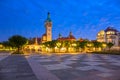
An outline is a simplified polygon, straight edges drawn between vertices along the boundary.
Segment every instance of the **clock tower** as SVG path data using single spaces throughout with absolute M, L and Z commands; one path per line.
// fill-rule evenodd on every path
M 48 11 L 47 19 L 45 21 L 46 35 L 46 41 L 52 41 L 52 22 L 50 18 L 50 13 Z

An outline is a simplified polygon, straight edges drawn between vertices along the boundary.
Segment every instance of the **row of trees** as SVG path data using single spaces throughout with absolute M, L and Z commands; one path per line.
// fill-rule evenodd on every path
M 79 42 L 81 41 L 62 41 L 54 40 L 52 41 L 46 42 L 41 45 L 45 48 L 47 48 L 45 47 L 52 49 L 54 51 L 55 51 L 55 47 L 56 47 L 60 50 L 62 47 L 65 47 L 67 52 L 68 52 L 68 50 L 70 47 L 75 49 L 76 52 L 78 52 L 80 48 L 83 52 L 85 49 L 86 48 L 92 48 L 90 49 L 94 48 L 96 52 L 98 48 L 102 48 L 101 49 L 108 47 L 109 49 L 114 45 L 111 43 L 107 43 L 109 44 L 95 41 L 90 41 L 86 40 Z M 59 52 L 60 52 L 61 51 L 59 51 Z

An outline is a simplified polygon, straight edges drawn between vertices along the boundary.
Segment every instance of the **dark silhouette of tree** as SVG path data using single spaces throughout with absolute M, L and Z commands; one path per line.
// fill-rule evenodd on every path
M 20 52 L 20 48 L 21 50 L 23 46 L 27 43 L 27 39 L 26 38 L 19 35 L 15 35 L 9 38 L 9 43 L 13 45 L 12 46 L 17 48 L 18 54 Z
M 49 48 L 51 48 L 54 53 L 55 51 L 55 49 L 57 41 L 55 40 L 51 41 L 47 44 L 49 44 Z
M 5 48 L 10 47 L 12 46 L 10 44 L 9 41 L 3 41 L 2 44 Z
M 107 47 L 109 48 L 110 51 L 110 48 L 115 44 L 111 43 L 107 43 Z
M 88 41 L 83 41 L 79 43 L 79 46 L 82 50 L 83 52 L 84 50 L 87 45 Z

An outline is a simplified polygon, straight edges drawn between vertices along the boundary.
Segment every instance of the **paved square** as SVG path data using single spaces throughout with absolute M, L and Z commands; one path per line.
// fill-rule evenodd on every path
M 37 63 L 42 65 L 53 74 L 57 76 L 59 79 L 64 80 L 120 80 L 120 75 L 119 77 L 120 71 L 120 56 L 118 55 L 112 55 L 96 54 L 81 54 L 73 55 L 69 54 L 59 55 L 52 54 L 54 55 L 31 55 L 31 58 L 37 62 Z
M 0 60 L 1 58 L 0 63 L 0 80 L 38 80 L 34 74 L 26 59 L 24 55 L 11 55 L 7 57 L 7 55 L 0 55 Z M 6 57 L 8 58 L 5 58 Z

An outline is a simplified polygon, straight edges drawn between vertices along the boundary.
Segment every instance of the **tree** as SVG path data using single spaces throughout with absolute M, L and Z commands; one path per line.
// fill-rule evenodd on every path
M 43 46 L 44 44 L 45 48 L 49 48 L 50 49 L 54 52 L 55 52 L 55 48 L 57 41 L 55 40 L 51 41 L 49 41 L 42 44 Z
M 60 49 L 61 49 L 63 45 L 63 41 L 57 41 L 56 45 L 59 50 L 60 53 Z
M 94 41 L 93 44 L 94 48 L 95 46 L 95 52 L 97 47 L 98 48 L 101 47 L 102 49 L 102 43 L 100 42 Z
M 57 41 L 55 40 L 49 42 L 49 47 L 53 50 L 51 51 L 55 52 L 55 49 Z
M 5 48 L 10 47 L 11 47 L 11 43 L 10 45 L 9 41 L 3 41 L 2 44 Z
M 84 50 L 87 45 L 88 41 L 83 41 L 78 44 L 78 45 L 82 50 L 83 52 Z
M 115 44 L 111 43 L 107 43 L 107 45 L 110 51 L 110 48 Z
M 20 52 L 20 48 L 21 50 L 23 46 L 27 43 L 27 39 L 26 38 L 19 35 L 15 35 L 9 38 L 10 45 L 11 43 L 12 45 L 12 46 L 17 48 L 18 54 Z
M 64 40 L 63 45 L 66 49 L 66 52 L 68 52 L 68 48 L 71 46 L 70 41 L 65 41 Z

